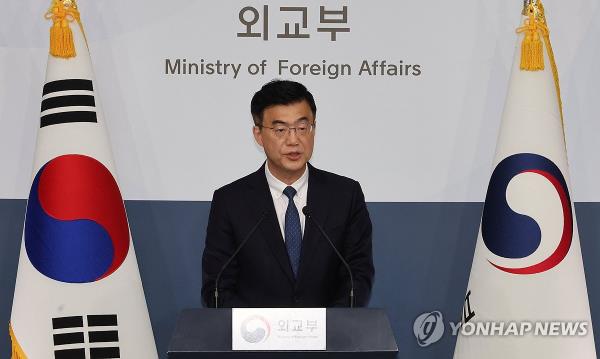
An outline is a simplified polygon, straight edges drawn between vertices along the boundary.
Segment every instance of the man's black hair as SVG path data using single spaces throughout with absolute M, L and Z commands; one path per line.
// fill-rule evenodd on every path
M 294 81 L 284 80 L 273 80 L 263 85 L 259 91 L 255 93 L 251 101 L 251 111 L 254 122 L 256 126 L 262 126 L 264 110 L 269 107 L 275 105 L 287 105 L 292 104 L 306 100 L 310 107 L 314 116 L 316 116 L 316 105 L 312 94 L 308 91 L 306 87 L 300 83 Z

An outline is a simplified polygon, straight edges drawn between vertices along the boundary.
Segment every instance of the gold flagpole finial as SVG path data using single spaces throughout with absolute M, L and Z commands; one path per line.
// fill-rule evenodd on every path
M 544 9 L 543 5 L 541 1 L 542 0 L 524 0 L 524 4 L 522 12 L 523 17 L 524 16 L 528 16 L 532 10 L 535 17 L 538 21 L 542 21 L 545 22 Z
M 75 0 L 52 0 L 52 4 L 46 13 L 44 18 L 53 20 L 53 25 L 50 29 L 50 54 L 57 57 L 64 58 L 70 58 L 76 56 L 73 34 L 69 24 L 76 20 L 80 25 L 80 17 L 76 2 Z
M 527 16 L 528 14 L 528 10 L 530 5 L 536 6 L 534 5 L 538 2 L 535 0 L 524 0 L 523 3 L 523 7 L 522 14 L 523 16 Z

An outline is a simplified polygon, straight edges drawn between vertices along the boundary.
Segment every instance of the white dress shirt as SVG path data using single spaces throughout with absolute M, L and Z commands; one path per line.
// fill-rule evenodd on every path
M 269 186 L 281 231 L 283 238 L 285 242 L 285 215 L 289 202 L 288 198 L 283 192 L 288 185 L 276 178 L 270 171 L 267 163 L 265 167 L 266 178 Z M 305 222 L 305 217 L 302 211 L 307 202 L 308 178 L 308 166 L 306 166 L 305 170 L 301 177 L 290 185 L 296 190 L 296 194 L 293 199 L 299 214 L 301 225 L 302 235 L 304 234 Z

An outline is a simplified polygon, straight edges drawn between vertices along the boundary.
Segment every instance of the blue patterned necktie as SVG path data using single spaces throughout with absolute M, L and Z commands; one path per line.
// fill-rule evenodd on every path
M 300 258 L 302 233 L 300 219 L 298 211 L 293 199 L 297 192 L 293 187 L 289 186 L 284 189 L 283 193 L 287 196 L 289 200 L 287 209 L 285 215 L 285 225 L 284 229 L 285 235 L 285 242 L 292 268 L 295 277 L 297 277 Z

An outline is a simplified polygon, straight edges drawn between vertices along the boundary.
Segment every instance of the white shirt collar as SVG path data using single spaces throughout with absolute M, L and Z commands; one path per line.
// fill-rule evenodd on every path
M 267 181 L 273 198 L 278 199 L 283 195 L 283 191 L 288 185 L 278 179 L 269 171 L 268 161 L 265 165 L 265 172 Z M 308 178 L 308 165 L 306 165 L 305 171 L 298 180 L 290 185 L 296 190 L 298 198 L 304 198 L 307 192 Z

